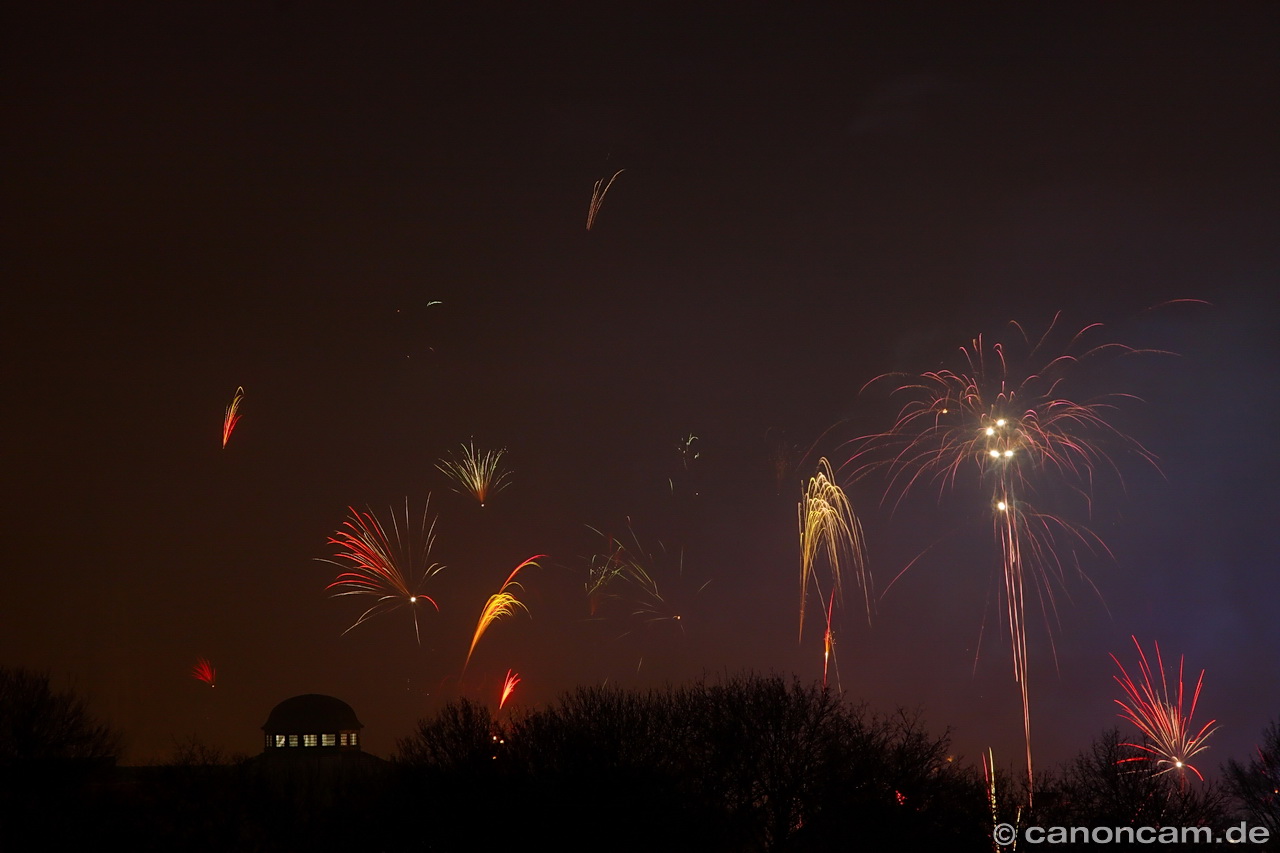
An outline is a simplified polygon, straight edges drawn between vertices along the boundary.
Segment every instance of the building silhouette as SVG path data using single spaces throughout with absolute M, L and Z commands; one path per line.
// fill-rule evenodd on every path
M 364 727 L 349 704 L 334 697 L 321 694 L 304 694 L 284 700 L 274 707 L 263 725 L 264 747 L 260 759 L 265 766 L 289 776 L 314 776 L 347 775 L 383 768 L 385 761 L 361 750 L 361 732 Z

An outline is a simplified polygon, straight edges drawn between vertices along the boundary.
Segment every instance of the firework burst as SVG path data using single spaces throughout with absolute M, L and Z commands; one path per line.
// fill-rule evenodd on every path
M 1123 481 L 1108 449 L 1118 446 L 1154 465 L 1154 456 L 1110 424 L 1108 418 L 1121 403 L 1135 398 L 1127 394 L 1112 394 L 1081 400 L 1071 393 L 1088 368 L 1109 357 L 1145 352 L 1117 343 L 1090 344 L 1100 325 L 1087 326 L 1072 336 L 1065 349 L 1054 350 L 1058 316 L 1036 340 L 1015 323 L 1012 349 L 999 342 L 989 347 L 980 336 L 960 350 L 965 366 L 957 371 L 943 369 L 905 378 L 896 374 L 867 383 L 893 382 L 891 396 L 904 400 L 889 431 L 856 439 L 849 463 L 857 478 L 880 472 L 888 481 L 884 499 L 897 507 L 911 492 L 928 486 L 946 494 L 973 480 L 990 508 L 990 521 L 1001 556 L 1001 596 L 1010 634 L 1013 670 L 1021 692 L 1029 781 L 1032 774 L 1026 607 L 1029 585 L 1050 625 L 1056 586 L 1065 583 L 1064 559 L 1078 551 L 1107 552 L 1104 544 L 1085 527 L 1034 507 L 1039 496 L 1065 494 L 1090 511 L 1093 482 L 1103 470 Z
M 371 512 L 362 513 L 349 507 L 350 517 L 327 542 L 339 549 L 332 559 L 320 559 L 344 570 L 326 588 L 336 597 L 356 595 L 374 596 L 376 600 L 343 634 L 373 617 L 407 605 L 413 615 L 415 635 L 420 645 L 417 605 L 424 601 L 439 609 L 435 600 L 420 591 L 427 580 L 445 567 L 428 561 L 434 538 L 434 520 L 428 521 L 429 498 L 424 505 L 422 519 L 415 532 L 409 521 L 409 505 L 406 497 L 403 528 L 399 523 L 394 512 L 391 513 L 391 536 L 381 521 Z
M 527 567 L 538 567 L 537 559 L 544 559 L 547 555 L 537 555 L 524 561 L 515 567 L 497 593 L 491 595 L 482 609 L 463 668 L 464 674 L 479 641 L 492 623 L 501 618 L 514 615 L 518 608 L 528 613 L 528 609 L 509 589 L 522 589 L 521 584 L 514 579 L 520 571 Z
M 192 677 L 207 684 L 211 687 L 216 687 L 216 679 L 217 673 L 216 669 L 207 658 L 199 658 L 191 671 Z
M 1200 674 L 1191 697 L 1190 706 L 1184 713 L 1184 658 L 1180 658 L 1176 686 L 1176 697 L 1171 695 L 1158 643 L 1155 648 L 1159 678 L 1158 688 L 1147 658 L 1136 638 L 1131 637 L 1138 651 L 1140 683 L 1134 681 L 1116 656 L 1111 655 L 1122 675 L 1113 677 L 1125 692 L 1126 699 L 1115 701 L 1123 711 L 1119 716 L 1134 724 L 1144 736 L 1144 743 L 1123 744 L 1141 751 L 1139 756 L 1123 759 L 1120 763 L 1145 761 L 1157 768 L 1156 775 L 1177 771 L 1185 774 L 1188 769 L 1203 781 L 1203 776 L 1189 761 L 1207 747 L 1205 741 L 1217 730 L 1216 720 L 1211 720 L 1195 731 L 1192 722 L 1204 678 L 1204 670 Z
M 505 448 L 481 453 L 477 451 L 473 442 L 462 445 L 462 454 L 455 458 L 442 459 L 436 467 L 456 482 L 459 492 L 470 494 L 476 498 L 482 507 L 488 499 L 508 486 L 507 478 L 510 473 L 501 469 L 501 460 L 506 452 Z
M 225 410 L 222 434 L 222 447 L 225 448 L 240 418 L 239 409 L 244 396 L 244 391 L 243 387 L 238 387 L 231 402 Z
M 618 170 L 607 182 L 602 178 L 596 181 L 594 185 L 586 223 L 586 230 L 591 231 L 605 196 L 615 180 L 624 170 Z
M 824 458 L 819 461 L 818 471 L 809 481 L 798 507 L 799 535 L 801 557 L 799 639 L 803 639 L 804 622 L 810 583 L 814 586 L 820 601 L 824 606 L 826 629 L 824 636 L 824 687 L 833 648 L 832 619 L 834 607 L 842 593 L 844 566 L 852 569 L 863 592 L 868 619 L 871 611 L 869 578 L 867 573 L 861 526 L 843 490 L 835 483 L 829 462 Z M 830 593 L 824 596 L 818 576 L 818 567 L 824 554 L 831 578 Z

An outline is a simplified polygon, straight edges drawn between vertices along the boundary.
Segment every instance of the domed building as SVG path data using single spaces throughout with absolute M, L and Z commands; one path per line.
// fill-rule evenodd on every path
M 307 693 L 284 701 L 273 708 L 262 726 L 262 753 L 257 760 L 266 775 L 280 790 L 310 803 L 325 807 L 338 801 L 351 785 L 362 785 L 388 771 L 388 763 L 360 749 L 360 733 L 364 726 L 350 705 L 330 695 Z
M 304 694 L 284 700 L 275 707 L 262 727 L 264 734 L 264 756 L 292 750 L 312 751 L 317 754 L 330 754 L 336 751 L 359 751 L 361 724 L 350 705 L 334 697 L 320 694 Z

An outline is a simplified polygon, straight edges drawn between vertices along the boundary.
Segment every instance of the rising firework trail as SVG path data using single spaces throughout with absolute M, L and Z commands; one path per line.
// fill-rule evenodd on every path
M 244 391 L 243 387 L 238 387 L 231 402 L 225 410 L 223 427 L 222 432 L 222 447 L 225 448 L 240 418 L 239 409 L 244 395 Z
M 870 581 L 866 568 L 862 529 L 843 490 L 835 483 L 829 462 L 824 458 L 819 461 L 818 472 L 809 480 L 798 507 L 799 537 L 801 556 L 799 626 L 799 640 L 803 640 L 804 624 L 809 588 L 812 584 L 824 609 L 825 622 L 823 669 L 825 686 L 833 645 L 831 625 L 834 608 L 842 596 L 843 572 L 846 567 L 852 570 L 863 594 L 868 620 L 871 612 Z M 819 578 L 819 567 L 823 555 L 831 578 L 828 594 L 824 595 Z
M 1021 691 L 1028 780 L 1032 777 L 1026 605 L 1030 585 L 1049 625 L 1056 607 L 1054 591 L 1065 582 L 1064 564 L 1080 551 L 1107 552 L 1104 544 L 1084 526 L 1035 507 L 1038 496 L 1066 494 L 1089 512 L 1092 506 L 1092 486 L 1103 471 L 1124 482 L 1110 452 L 1119 447 L 1154 465 L 1153 454 L 1108 422 L 1118 405 L 1136 398 L 1124 393 L 1081 398 L 1075 392 L 1090 367 L 1111 358 L 1146 352 L 1113 342 L 1090 344 L 1101 328 L 1096 323 L 1074 334 L 1064 349 L 1054 349 L 1058 316 L 1042 336 L 1033 339 L 1015 322 L 1013 347 L 977 338 L 960 350 L 963 366 L 910 376 L 885 375 L 867 385 L 890 383 L 890 397 L 902 400 L 895 423 L 887 432 L 856 438 L 848 465 L 859 479 L 878 472 L 888 481 L 884 500 L 896 508 L 914 491 L 929 487 L 943 494 L 969 490 L 990 507 L 989 518 L 1001 558 L 1001 597 L 1010 633 L 1013 670 Z
M 376 600 L 343 634 L 375 616 L 406 606 L 412 612 L 416 637 L 421 644 L 416 606 L 425 601 L 439 611 L 438 603 L 420 590 L 428 579 L 443 569 L 442 565 L 428 561 L 434 541 L 434 520 L 428 521 L 429 497 L 424 506 L 421 522 L 415 526 L 409 521 L 409 503 L 406 497 L 403 527 L 392 511 L 390 531 L 372 512 L 362 513 L 349 507 L 350 517 L 327 542 L 339 549 L 332 559 L 320 559 L 344 570 L 327 587 L 337 597 L 356 595 L 373 596 Z
M 491 624 L 498 619 L 514 615 L 517 609 L 528 611 L 527 607 L 517 599 L 510 589 L 522 589 L 521 584 L 514 579 L 520 571 L 529 566 L 538 567 L 537 559 L 544 559 L 547 555 L 537 555 L 524 561 L 515 567 L 497 593 L 491 595 L 482 609 L 463 668 L 464 674 L 479 641 Z
M 207 658 L 199 658 L 191 671 L 192 677 L 207 684 L 211 687 L 216 687 L 216 669 Z
M 1202 669 L 1192 694 L 1189 709 L 1184 704 L 1184 658 L 1180 658 L 1176 683 L 1176 696 L 1172 696 L 1158 644 L 1155 645 L 1159 682 L 1158 686 L 1146 656 L 1135 636 L 1133 641 L 1138 651 L 1140 683 L 1134 681 L 1116 656 L 1111 655 L 1122 675 L 1113 677 L 1125 692 L 1126 699 L 1115 701 L 1123 711 L 1119 716 L 1134 724 L 1144 736 L 1144 742 L 1124 744 L 1140 751 L 1140 755 L 1119 762 L 1150 762 L 1156 769 L 1155 775 L 1178 771 L 1184 775 L 1188 769 L 1203 781 L 1203 776 L 1189 761 L 1206 748 L 1205 740 L 1217 730 L 1216 720 L 1211 720 L 1193 733 L 1193 718 L 1204 678 Z
M 470 494 L 476 498 L 482 507 L 489 498 L 510 484 L 506 481 L 510 473 L 501 469 L 501 460 L 506 451 L 505 448 L 481 453 L 477 451 L 473 442 L 462 445 L 462 454 L 456 458 L 442 459 L 436 467 L 455 481 L 458 486 L 457 491 Z

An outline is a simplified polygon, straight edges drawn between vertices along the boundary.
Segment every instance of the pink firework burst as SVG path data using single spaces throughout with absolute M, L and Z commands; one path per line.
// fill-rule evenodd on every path
M 443 569 L 442 565 L 428 562 L 434 539 L 434 520 L 428 522 L 429 499 L 424 506 L 422 518 L 416 533 L 409 520 L 408 500 L 406 498 L 403 528 L 399 523 L 395 514 L 391 513 L 391 533 L 372 512 L 361 513 L 349 507 L 350 517 L 327 542 L 339 548 L 333 559 L 322 560 L 344 569 L 326 589 L 335 591 L 333 596 L 367 595 L 377 599 L 343 634 L 375 616 L 406 606 L 412 611 L 416 638 L 420 645 L 420 633 L 416 609 L 418 604 L 425 601 L 439 611 L 438 603 L 420 591 L 427 579 Z
M 1157 768 L 1156 775 L 1177 771 L 1184 773 L 1188 769 L 1203 781 L 1203 776 L 1189 761 L 1207 748 L 1205 741 L 1217 730 L 1216 720 L 1210 720 L 1196 731 L 1192 723 L 1204 677 L 1202 669 L 1191 696 L 1190 707 L 1184 711 L 1184 658 L 1180 657 L 1176 685 L 1176 696 L 1171 695 L 1158 643 L 1155 648 L 1159 678 L 1158 688 L 1147 658 L 1137 639 L 1132 637 L 1138 651 L 1140 683 L 1134 681 L 1113 653 L 1112 657 L 1122 674 L 1114 677 L 1126 694 L 1126 700 L 1114 700 L 1124 710 L 1119 716 L 1134 724 L 1142 734 L 1144 742 L 1124 744 L 1138 750 L 1143 754 L 1123 760 L 1119 763 L 1146 761 Z

